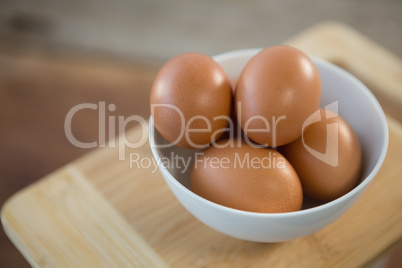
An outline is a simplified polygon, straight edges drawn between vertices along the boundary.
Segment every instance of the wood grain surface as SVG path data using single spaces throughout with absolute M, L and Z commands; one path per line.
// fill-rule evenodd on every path
M 102 196 L 93 187 L 77 168 L 71 164 L 36 184 L 28 188 L 29 194 L 19 193 L 10 204 L 10 208 L 4 211 L 6 220 L 4 224 L 7 232 L 17 227 L 20 233 L 9 232 L 9 234 L 13 241 L 18 241 L 17 248 L 26 248 L 35 253 L 30 255 L 24 255 L 33 266 L 44 267 L 118 267 L 167 267 L 161 259 Z M 12 211 L 17 211 L 23 208 L 20 216 L 16 216 Z M 41 254 L 43 250 L 47 251 L 45 255 Z M 89 247 L 88 241 L 92 241 Z
M 390 146 L 385 162 L 374 182 L 354 206 L 336 222 L 315 234 L 288 242 L 271 244 L 241 241 L 221 234 L 205 226 L 188 213 L 176 200 L 158 172 L 153 172 L 152 167 L 145 169 L 130 166 L 129 156 L 133 153 L 152 158 L 148 145 L 137 149 L 126 149 L 126 160 L 118 160 L 118 148 L 107 147 L 95 150 L 18 193 L 5 204 L 2 211 L 2 220 L 9 237 L 34 267 L 70 266 L 95 264 L 106 267 L 113 263 L 128 267 L 133 264 L 154 266 L 189 267 L 215 266 L 222 267 L 241 267 L 282 266 L 315 267 L 319 266 L 356 267 L 364 265 L 397 243 L 402 236 L 402 190 L 401 183 L 402 165 L 402 127 L 394 118 L 388 117 L 390 136 Z M 389 102 L 384 109 L 399 114 L 401 105 L 391 105 L 400 100 L 401 84 L 399 80 L 402 72 L 401 63 L 394 56 L 345 26 L 336 24 L 326 24 L 314 28 L 302 34 L 289 42 L 309 53 L 333 61 L 357 74 L 365 82 L 376 86 L 375 94 L 382 95 Z M 137 127 L 125 133 L 130 140 L 138 139 L 142 129 Z M 376 61 L 367 60 L 366 54 L 373 55 Z M 378 64 L 390 67 L 378 68 Z
M 82 103 L 96 103 L 103 102 L 107 105 L 112 104 L 116 105 L 116 110 L 108 115 L 128 117 L 133 114 L 149 117 L 149 90 L 158 68 L 145 62 L 126 62 L 97 55 L 63 53 L 37 49 L 30 49 L 6 46 L 1 42 L 0 47 L 0 187 L 0 207 L 14 193 L 91 150 L 77 147 L 73 145 L 67 140 L 64 130 L 64 119 L 69 110 L 76 105 Z M 73 133 L 79 140 L 88 142 L 98 140 L 98 111 L 83 110 L 73 118 Z M 0 231 L 0 267 L 30 267 L 2 231 Z M 135 125 L 127 125 L 128 129 Z

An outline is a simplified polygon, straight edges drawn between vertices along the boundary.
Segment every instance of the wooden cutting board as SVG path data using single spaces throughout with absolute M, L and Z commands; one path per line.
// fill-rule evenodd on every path
M 180 205 L 168 188 L 159 172 L 153 172 L 153 168 L 138 168 L 134 165 L 130 166 L 130 155 L 152 158 L 149 146 L 125 150 L 126 160 L 119 160 L 117 147 L 108 146 L 95 150 L 17 193 L 4 204 L 1 215 L 4 228 L 9 237 L 33 267 L 178 267 L 259 267 L 276 266 L 321 267 L 325 266 L 352 267 L 365 265 L 392 247 L 402 239 L 402 230 L 402 125 L 388 115 L 390 138 L 388 153 L 383 166 L 372 184 L 360 199 L 347 213 L 334 223 L 313 235 L 283 243 L 256 243 L 238 240 L 214 231 L 197 220 Z M 308 53 L 334 62 L 355 74 L 372 89 L 388 113 L 402 119 L 402 63 L 398 58 L 358 33 L 344 25 L 333 23 L 326 23 L 311 28 L 288 42 Z M 143 129 L 137 127 L 125 133 L 129 140 L 138 140 Z

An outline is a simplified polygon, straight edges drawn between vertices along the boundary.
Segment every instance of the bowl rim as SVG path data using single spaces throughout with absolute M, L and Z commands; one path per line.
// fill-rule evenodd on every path
M 384 137 L 381 142 L 381 151 L 379 155 L 378 160 L 375 165 L 365 179 L 349 192 L 338 198 L 329 202 L 314 207 L 292 212 L 274 213 L 268 213 L 245 211 L 221 205 L 206 199 L 196 194 L 182 184 L 163 166 L 158 166 L 158 169 L 167 176 L 170 181 L 187 195 L 201 202 L 214 207 L 225 212 L 254 217 L 264 217 L 281 218 L 286 217 L 301 216 L 321 211 L 339 204 L 351 198 L 370 184 L 381 167 L 385 158 L 387 152 L 389 140 L 388 124 L 383 109 L 373 94 L 361 81 L 345 70 L 325 60 L 315 57 L 310 56 L 315 64 L 318 63 L 325 66 L 346 77 L 350 82 L 355 84 L 355 88 L 359 90 L 362 94 L 366 94 L 371 105 L 375 109 L 379 116 L 381 125 L 381 135 Z M 219 61 L 226 60 L 235 56 L 254 55 L 261 51 L 261 48 L 253 48 L 247 49 L 235 50 L 219 54 L 212 58 L 219 63 Z M 155 137 L 154 132 L 156 130 L 152 116 L 150 116 L 149 123 L 149 141 L 152 153 L 158 162 L 160 158 L 160 156 L 155 146 Z

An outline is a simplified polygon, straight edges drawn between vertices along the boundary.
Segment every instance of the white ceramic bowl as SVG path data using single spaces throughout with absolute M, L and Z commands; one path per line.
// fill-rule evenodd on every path
M 283 213 L 260 213 L 248 212 L 225 207 L 207 200 L 193 193 L 190 189 L 190 171 L 182 172 L 184 170 L 160 165 L 159 169 L 171 190 L 184 207 L 198 219 L 215 230 L 233 237 L 250 241 L 267 242 L 276 242 L 290 240 L 311 234 L 323 228 L 338 219 L 359 197 L 365 190 L 374 178 L 382 164 L 385 157 L 388 145 L 388 129 L 386 119 L 383 110 L 374 96 L 360 81 L 347 72 L 336 66 L 320 59 L 313 58 L 321 76 L 322 88 L 321 108 L 338 100 L 338 113 L 347 120 L 359 137 L 363 152 L 363 170 L 360 184 L 347 194 L 331 202 L 314 207 L 295 212 Z M 221 54 L 214 57 L 227 73 L 230 79 L 237 77 L 250 58 L 260 51 L 260 49 L 245 49 Z M 161 157 L 171 157 L 171 153 L 185 157 L 193 157 L 196 151 L 180 148 L 175 146 L 168 148 L 156 148 L 155 145 L 168 144 L 155 129 L 152 118 L 149 123 L 150 129 L 149 133 L 150 143 L 154 157 L 159 161 Z

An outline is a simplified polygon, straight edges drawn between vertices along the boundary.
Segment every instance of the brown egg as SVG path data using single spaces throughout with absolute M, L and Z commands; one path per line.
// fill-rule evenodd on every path
M 243 142 L 240 146 L 225 146 L 231 140 L 222 140 L 216 144 L 224 148 L 212 146 L 204 151 L 203 155 L 198 156 L 194 163 L 191 175 L 191 183 L 192 191 L 204 198 L 221 205 L 245 211 L 268 213 L 280 213 L 300 210 L 303 202 L 303 195 L 301 185 L 297 175 L 290 163 L 278 152 L 271 149 L 255 148 Z
M 235 78 L 231 80 L 230 81 L 232 89 L 232 93 L 235 94 L 236 87 L 238 79 L 238 77 Z
M 343 118 L 328 110 L 320 109 L 321 121 L 308 125 L 303 131 L 304 144 L 301 136 L 295 141 L 279 149 L 290 162 L 297 172 L 300 178 L 304 192 L 308 195 L 314 198 L 325 201 L 330 201 L 342 196 L 354 188 L 358 183 L 361 170 L 362 160 L 362 156 L 360 144 L 357 136 L 353 130 Z
M 258 143 L 273 146 L 279 146 L 291 142 L 300 136 L 303 123 L 308 116 L 318 109 L 321 95 L 321 84 L 318 70 L 308 56 L 299 50 L 288 46 L 274 46 L 262 50 L 249 61 L 242 72 L 237 83 L 235 99 L 236 114 L 243 129 L 249 138 Z
M 170 142 L 186 148 L 202 147 L 219 138 L 223 133 L 222 129 L 226 128 L 228 120 L 224 118 L 230 115 L 232 99 L 231 85 L 226 74 L 219 64 L 214 61 L 211 57 L 197 53 L 187 53 L 178 56 L 170 60 L 162 67 L 154 81 L 151 92 L 150 100 L 151 108 L 151 113 L 156 128 L 163 137 Z

